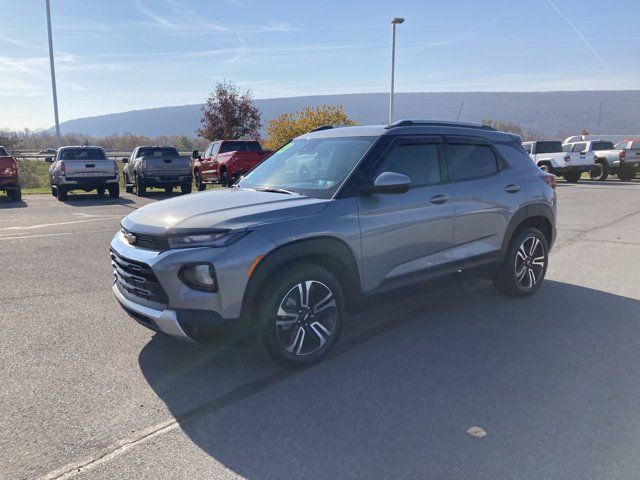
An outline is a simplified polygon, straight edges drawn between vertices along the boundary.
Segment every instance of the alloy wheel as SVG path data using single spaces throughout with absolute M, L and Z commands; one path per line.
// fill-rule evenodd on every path
M 277 338 L 282 348 L 291 354 L 298 356 L 303 356 L 311 354 L 324 347 L 336 330 L 338 319 L 338 312 L 335 295 L 328 286 L 321 282 L 314 280 L 306 280 L 295 285 L 284 296 L 279 305 L 275 325 Z
M 516 280 L 521 288 L 527 290 L 535 287 L 542 277 L 545 268 L 546 258 L 546 254 L 544 244 L 536 236 L 529 236 L 521 244 L 517 252 L 515 260 L 515 270 Z

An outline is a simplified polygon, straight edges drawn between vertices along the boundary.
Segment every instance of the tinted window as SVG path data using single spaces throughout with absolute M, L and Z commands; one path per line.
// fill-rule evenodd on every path
M 441 179 L 440 165 L 438 151 L 438 145 L 434 144 L 402 144 L 394 147 L 381 166 L 378 170 L 378 174 L 387 171 L 404 174 L 410 178 L 412 185 L 421 185 L 438 183 Z
M 633 149 L 640 149 L 640 141 L 633 141 L 630 148 Z
M 574 144 L 571 151 L 574 152 L 581 152 L 586 149 L 587 145 L 586 143 L 578 143 Z
M 226 141 L 221 144 L 220 153 L 224 153 L 233 151 L 246 152 L 261 152 L 262 150 L 260 145 L 258 142 L 238 141 Z
M 529 154 L 531 154 L 532 150 L 532 144 L 528 143 L 524 143 L 526 144 L 523 144 L 523 149 Z
M 557 141 L 541 141 L 536 143 L 536 153 L 540 154 L 553 153 L 562 152 L 563 150 L 561 142 Z
M 627 149 L 628 143 L 629 142 L 625 141 L 619 143 L 614 146 L 615 149 Z
M 602 141 L 598 142 L 593 142 L 592 145 L 592 150 L 595 151 L 608 150 L 613 149 L 613 143 L 611 142 L 605 141 Z
M 451 144 L 445 146 L 448 162 L 450 179 L 457 180 L 468 179 L 490 175 L 498 171 L 498 167 L 496 158 L 491 148 L 485 145 Z
M 8 152 L 7 151 L 4 147 L 0 147 L 0 156 L 8 156 Z
M 572 150 L 573 145 L 569 144 L 566 144 L 562 146 L 564 152 L 571 152 Z
M 60 152 L 60 159 L 65 160 L 106 160 L 105 153 L 101 149 L 93 148 L 78 148 L 76 149 L 65 149 Z
M 162 157 L 175 157 L 179 156 L 177 149 L 172 147 L 150 147 L 146 148 L 141 148 L 138 150 L 137 157 L 149 156 Z

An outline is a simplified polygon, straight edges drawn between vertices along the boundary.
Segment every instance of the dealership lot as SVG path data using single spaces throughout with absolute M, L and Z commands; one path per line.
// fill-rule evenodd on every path
M 266 364 L 254 350 L 244 345 L 201 347 L 181 343 L 145 330 L 122 313 L 111 293 L 112 270 L 108 258 L 108 244 L 122 217 L 141 205 L 167 196 L 154 193 L 144 200 L 127 194 L 115 201 L 91 195 L 71 196 L 64 204 L 47 195 L 27 196 L 17 206 L 0 197 L 0 285 L 4 303 L 0 313 L 0 478 L 229 478 L 238 475 L 251 478 L 348 478 L 630 478 L 640 469 L 640 419 L 637 415 L 640 393 L 640 182 L 559 183 L 559 233 L 544 286 L 534 297 L 518 301 L 500 296 L 487 281 L 389 299 L 354 316 L 332 356 L 312 369 L 293 371 Z M 481 439 L 466 434 L 469 427 L 481 427 L 488 434 Z

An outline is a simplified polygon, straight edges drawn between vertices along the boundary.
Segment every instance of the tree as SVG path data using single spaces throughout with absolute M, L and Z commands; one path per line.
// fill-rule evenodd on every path
M 193 143 L 189 137 L 183 134 L 177 137 L 175 141 L 174 146 L 180 151 L 188 151 L 193 149 Z
M 483 125 L 487 125 L 492 127 L 499 131 L 507 132 L 516 134 L 523 138 L 526 136 L 522 127 L 514 123 L 506 122 L 499 120 L 485 118 L 481 121 Z
M 259 130 L 261 125 L 260 112 L 251 102 L 251 94 L 250 90 L 241 91 L 237 86 L 229 81 L 218 82 L 202 107 L 203 114 L 201 119 L 202 127 L 196 131 L 198 135 L 209 140 L 248 138 L 255 139 L 259 138 Z
M 294 138 L 318 127 L 326 125 L 345 126 L 356 125 L 357 122 L 349 118 L 344 111 L 343 107 L 338 105 L 321 105 L 314 107 L 307 107 L 298 112 L 283 114 L 268 122 L 267 129 L 267 139 L 264 143 L 266 148 L 276 149 L 287 143 Z

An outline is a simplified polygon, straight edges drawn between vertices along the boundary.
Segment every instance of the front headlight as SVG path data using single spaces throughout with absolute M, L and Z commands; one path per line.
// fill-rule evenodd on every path
M 248 231 L 243 231 L 239 232 L 223 232 L 201 233 L 185 235 L 168 236 L 168 242 L 170 247 L 175 249 L 179 248 L 202 247 L 224 247 L 238 240 L 249 233 Z

